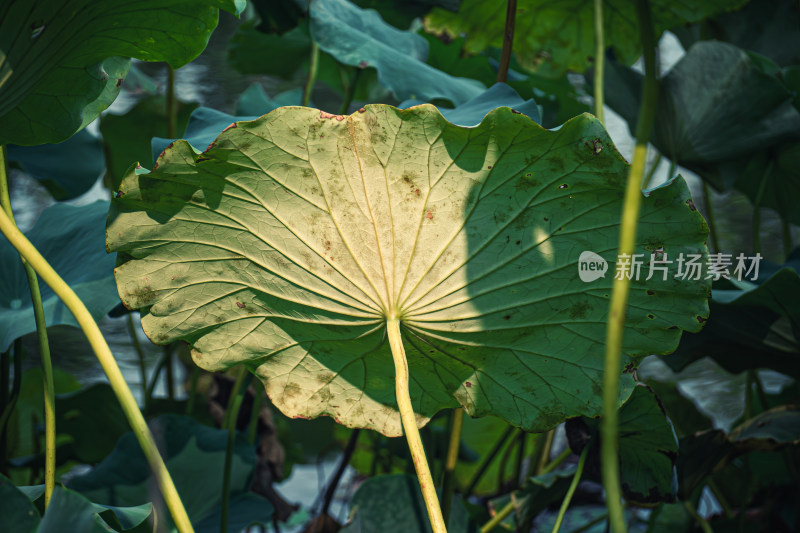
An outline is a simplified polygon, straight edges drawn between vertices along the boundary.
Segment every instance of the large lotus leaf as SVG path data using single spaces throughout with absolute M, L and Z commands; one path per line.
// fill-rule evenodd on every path
M 0 144 L 28 145 L 61 142 L 96 118 L 115 98 L 127 72 L 130 57 L 151 61 L 166 61 L 176 68 L 188 63 L 202 51 L 217 24 L 219 8 L 238 14 L 244 8 L 245 0 L 49 0 L 34 2 L 4 2 L 0 9 L 0 119 L 3 125 L 0 135 Z
M 377 531 L 388 533 L 429 533 L 431 529 L 425 511 L 425 507 L 418 481 L 415 477 L 403 474 L 397 474 L 373 477 L 362 484 L 356 492 L 350 503 L 352 510 L 350 523 L 343 529 L 341 533 L 369 533 Z M 478 531 L 478 527 L 470 522 L 462 498 L 453 495 L 453 503 L 448 523 L 448 531 L 455 533 L 474 533 Z
M 82 130 L 65 141 L 57 144 L 48 144 L 26 147 L 12 145 L 7 147 L 8 160 L 16 163 L 26 172 L 41 182 L 55 199 L 60 201 L 73 199 L 85 193 L 95 184 L 105 168 L 103 161 L 103 149 L 101 141 L 86 130 Z
M 735 178 L 722 179 L 726 172 L 718 166 L 728 161 L 739 171 L 743 166 L 741 159 L 777 144 L 800 137 L 800 112 L 792 105 L 793 95 L 777 75 L 777 66 L 726 43 L 706 41 L 694 44 L 686 54 L 659 82 L 659 102 L 652 143 L 666 156 L 699 173 L 718 189 L 732 184 Z M 625 117 L 631 130 L 635 128 L 642 75 L 610 61 L 605 80 L 607 104 Z M 758 181 L 764 174 L 763 168 L 746 175 L 749 180 Z
M 784 405 L 763 412 L 744 423 L 732 431 L 729 437 L 732 442 L 742 444 L 748 441 L 757 440 L 763 441 L 760 447 L 771 448 L 800 443 L 800 406 Z
M 599 414 L 605 325 L 612 275 L 585 284 L 578 276 L 578 258 L 587 249 L 614 263 L 622 198 L 628 167 L 597 120 L 586 114 L 551 132 L 508 108 L 495 109 L 475 129 L 452 125 L 428 104 L 405 110 L 373 104 L 349 116 L 336 116 L 308 108 L 281 108 L 254 121 L 233 124 L 200 156 L 184 141 L 175 141 L 161 156 L 152 173 L 129 172 L 115 196 L 107 230 L 107 250 L 119 253 L 116 273 L 120 295 L 128 307 L 141 309 L 143 329 L 158 344 L 184 339 L 193 345 L 194 360 L 203 368 L 216 371 L 244 361 L 264 381 L 274 404 L 290 417 L 329 415 L 349 426 L 371 427 L 388 435 L 402 434 L 394 393 L 394 367 L 385 328 L 387 318 L 399 317 L 411 375 L 411 397 L 421 425 L 439 409 L 463 405 L 471 416 L 493 414 L 532 431 L 548 430 L 570 416 Z M 670 352 L 677 345 L 682 329 L 697 331 L 707 312 L 708 281 L 675 278 L 675 270 L 633 282 L 625 335 L 623 365 L 633 365 L 642 354 Z M 705 254 L 706 224 L 695 210 L 682 178 L 644 197 L 636 253 Z M 627 397 L 632 381 L 625 376 L 620 396 Z
M 248 116 L 234 116 L 208 107 L 199 107 L 192 112 L 189 118 L 184 137 L 197 153 L 202 152 L 216 138 L 219 133 L 236 121 L 256 119 L 256 115 Z M 155 137 L 151 140 L 152 160 L 156 161 L 157 157 L 170 145 L 176 140 L 159 137 Z
M 704 357 L 710 357 L 729 372 L 739 373 L 749 369 L 768 368 L 800 378 L 800 344 L 797 339 L 800 334 L 800 278 L 795 266 L 800 254 L 797 250 L 791 257 L 787 265 L 768 277 L 760 275 L 759 284 L 741 283 L 736 286 L 730 283 L 716 282 L 710 302 L 711 314 L 708 322 L 702 332 L 687 335 L 682 338 L 676 353 L 663 359 L 673 370 L 680 371 L 691 363 Z
M 729 42 L 741 48 L 754 51 L 768 57 L 783 66 L 800 63 L 800 31 L 798 5 L 794 0 L 750 0 L 743 8 L 731 13 L 725 13 L 703 22 L 707 33 L 706 38 Z M 701 24 L 672 29 L 685 48 L 689 47 L 701 39 Z
M 187 417 L 176 415 L 163 415 L 149 421 L 158 445 L 193 524 L 200 524 L 219 511 L 221 500 L 221 484 L 227 439 L 227 431 L 204 426 Z M 128 432 L 119 440 L 115 449 L 105 460 L 87 473 L 70 479 L 67 486 L 94 501 L 106 505 L 132 506 L 152 501 L 152 477 L 145 458 L 133 434 Z M 256 512 L 248 516 L 231 516 L 230 526 L 243 521 L 268 521 L 273 511 L 269 502 L 248 492 L 256 464 L 255 452 L 243 435 L 237 434 L 231 470 L 231 503 L 259 498 L 261 505 L 257 508 L 246 504 L 241 508 Z
M 589 67 L 596 52 L 594 44 L 594 3 L 590 0 L 519 0 L 517 4 L 515 39 L 513 50 L 517 59 L 526 69 L 559 75 L 568 70 L 583 72 Z M 466 50 L 471 53 L 477 53 L 491 46 L 502 48 L 506 7 L 505 2 L 488 2 L 481 0 L 464 0 L 457 14 L 436 8 L 425 19 L 426 30 L 435 33 L 445 33 L 453 37 L 466 35 Z M 636 3 L 628 0 L 605 0 L 603 11 L 606 45 L 613 48 L 620 61 L 630 65 L 641 55 Z M 690 0 L 679 2 L 664 0 L 650 0 L 654 30 L 658 36 L 665 30 L 684 23 L 699 21 L 713 14 L 734 10 L 744 4 L 747 0 Z
M 107 175 L 112 188 L 116 188 L 125 172 L 130 166 L 138 161 L 149 161 L 152 137 L 167 136 L 166 96 L 160 95 L 145 98 L 137 102 L 137 104 L 122 115 L 107 113 L 100 118 L 100 131 L 104 140 Z M 192 111 L 197 107 L 197 103 L 187 103 L 176 101 L 176 120 L 175 127 L 178 134 L 183 134 Z
M 95 320 L 99 320 L 120 302 L 114 291 L 113 268 L 114 261 L 105 254 L 102 247 L 102 230 L 108 207 L 108 202 L 98 201 L 90 205 L 76 206 L 57 204 L 46 209 L 26 236 L 84 302 Z M 0 242 L 0 286 L 0 351 L 5 351 L 16 338 L 36 330 L 32 304 L 26 275 L 18 254 L 8 241 L 4 239 Z M 74 317 L 47 285 L 40 281 L 45 317 L 48 326 L 63 325 L 78 326 Z
M 310 5 L 311 35 L 320 48 L 344 64 L 362 68 L 371 67 L 377 69 L 379 82 L 392 92 L 398 100 L 415 99 L 425 101 L 444 99 L 458 105 L 478 95 L 485 90 L 484 85 L 475 80 L 450 76 L 426 64 L 428 45 L 424 38 L 410 31 L 402 31 L 385 23 L 376 11 L 361 9 L 346 0 L 314 0 Z

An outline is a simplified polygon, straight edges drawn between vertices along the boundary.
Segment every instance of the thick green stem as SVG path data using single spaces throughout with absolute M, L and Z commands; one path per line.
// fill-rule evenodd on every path
M 232 462 L 234 451 L 236 430 L 239 411 L 241 407 L 246 390 L 253 375 L 246 367 L 242 366 L 235 381 L 228 400 L 228 404 L 223 422 L 223 426 L 228 430 L 227 442 L 223 476 L 220 533 L 227 533 L 228 527 L 228 523 Z
M 711 198 L 711 191 L 706 181 L 703 181 L 703 186 L 704 208 L 705 213 L 710 235 L 712 245 L 714 252 L 720 252 L 715 220 Z
M 422 444 L 416 418 L 410 398 L 408 365 L 400 331 L 400 321 L 395 318 L 387 318 L 387 332 L 395 366 L 395 393 L 402 424 L 419 482 L 431 524 L 433 533 L 446 533 L 446 527 L 429 467 Z
M 517 4 L 517 0 L 507 0 L 507 6 L 502 48 L 497 77 L 496 81 L 505 83 L 507 79 L 512 52 L 515 27 L 515 19 Z
M 587 454 L 590 447 L 587 444 L 584 448 L 580 456 L 576 471 L 566 494 L 562 502 L 556 521 L 552 530 L 552 533 L 558 533 L 572 498 L 581 478 L 583 472 Z
M 444 522 L 448 523 L 451 506 L 455 485 L 455 468 L 457 463 L 462 431 L 464 416 L 464 409 L 458 408 L 452 412 L 452 423 L 445 465 L 442 493 L 442 507 Z
M 47 510 L 55 485 L 56 441 L 54 383 L 51 358 L 42 299 L 37 276 L 34 270 L 25 260 L 21 258 L 28 281 L 37 332 L 37 337 L 40 353 L 43 381 L 45 420 L 45 493 L 44 506 Z M 0 151 L 0 204 L 11 222 L 15 224 L 10 199 L 6 161 L 6 146 L 1 146 Z
M 34 269 L 41 278 L 63 302 L 73 315 L 86 336 L 102 367 L 129 423 L 146 457 L 179 532 L 192 532 L 193 529 L 170 475 L 159 453 L 152 435 L 132 394 L 98 326 L 81 300 L 53 269 L 30 242 L 16 227 L 4 211 L 0 210 L 0 230 L 21 255 Z
M 303 106 L 308 106 L 310 102 L 317 75 L 319 58 L 319 48 L 316 42 L 312 40 L 311 45 L 311 51 L 308 76 L 305 83 L 301 102 Z
M 594 61 L 595 67 L 594 80 L 593 84 L 594 88 L 594 114 L 604 124 L 604 73 L 605 51 L 604 36 L 603 5 L 603 0 L 594 0 L 594 30 L 595 56 Z
M 622 496 L 620 483 L 618 449 L 618 405 L 624 325 L 630 286 L 629 272 L 623 269 L 622 275 L 615 277 L 613 286 L 606 331 L 606 344 L 603 386 L 603 416 L 601 422 L 601 467 L 611 530 L 615 533 L 622 533 L 626 531 L 622 506 Z M 658 88 L 655 69 L 655 41 L 648 0 L 636 0 L 645 71 L 642 103 L 636 129 L 636 141 L 632 163 L 630 167 L 626 186 L 620 231 L 618 257 L 631 256 L 634 252 L 637 225 L 642 196 L 641 185 L 645 169 L 647 146 L 655 115 L 658 95 Z

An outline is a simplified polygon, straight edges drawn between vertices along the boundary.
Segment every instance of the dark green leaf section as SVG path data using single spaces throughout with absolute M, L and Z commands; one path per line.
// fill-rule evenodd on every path
M 765 58 L 737 48 L 731 44 L 713 41 L 695 43 L 683 58 L 659 82 L 659 102 L 652 142 L 665 156 L 696 172 L 717 189 L 737 188 L 762 207 L 772 207 L 795 224 L 800 222 L 800 216 L 794 207 L 800 199 L 800 175 L 797 170 L 800 159 L 800 112 L 794 104 L 797 87 L 788 86 L 777 65 Z M 607 70 L 605 95 L 608 105 L 624 117 L 632 132 L 636 122 L 642 75 L 611 61 Z
M 209 523 L 219 528 L 219 509 L 221 502 L 220 483 L 208 480 L 219 480 L 223 470 L 227 436 L 227 431 L 203 426 L 190 418 L 177 415 L 161 415 L 150 422 L 161 452 L 192 522 L 203 526 L 200 530 L 211 531 Z M 113 452 L 90 472 L 73 478 L 68 483 L 69 488 L 78 492 L 95 502 L 106 505 L 131 506 L 153 501 L 152 486 L 153 482 L 148 465 L 133 434 L 128 432 L 118 442 Z M 236 438 L 231 475 L 231 506 L 242 511 L 239 515 L 231 512 L 229 526 L 231 530 L 243 524 L 268 522 L 272 513 L 272 506 L 268 501 L 249 492 L 256 462 L 255 451 L 240 433 Z
M 782 66 L 795 65 L 800 64 L 800 27 L 798 27 L 799 8 L 794 0 L 749 0 L 743 8 L 737 11 L 713 17 L 703 23 L 707 32 L 706 39 L 710 39 L 729 42 L 743 49 L 752 51 L 768 57 Z M 672 30 L 686 49 L 701 39 L 701 23 L 690 26 L 677 27 Z
M 0 475 L 0 527 L 4 532 L 23 533 L 60 533 L 66 531 L 73 533 L 106 533 L 110 531 L 121 533 L 147 533 L 152 531 L 153 506 L 148 503 L 134 507 L 113 507 L 96 504 L 75 492 L 56 485 L 46 515 L 42 518 L 28 495 L 35 499 L 40 497 L 43 492 L 43 486 L 35 487 L 16 487 L 4 476 Z
M 25 494 L 15 487 L 13 483 L 0 473 L 0 530 L 5 531 L 19 533 L 35 533 L 38 528 L 40 520 L 39 513 Z
M 360 486 L 350 503 L 352 518 L 349 525 L 343 529 L 341 533 L 367 533 L 378 531 L 389 533 L 430 533 L 431 529 L 417 479 L 413 476 L 402 474 L 372 477 Z M 454 533 L 477 533 L 478 527 L 471 523 L 460 497 L 454 495 L 448 527 L 448 531 Z
M 61 201 L 73 199 L 87 192 L 97 181 L 104 169 L 103 160 L 103 149 L 101 141 L 87 131 L 82 130 L 65 141 L 58 144 L 48 144 L 26 147 L 12 145 L 7 147 L 8 160 L 19 165 L 23 170 L 38 180 L 46 187 L 55 200 Z
M 143 310 L 143 329 L 159 344 L 182 338 L 193 344 L 195 361 L 206 369 L 219 369 L 244 361 L 261 376 L 274 403 L 290 417 L 329 415 L 346 425 L 374 427 L 388 435 L 400 435 L 393 383 L 394 367 L 382 327 L 389 313 L 400 314 L 412 380 L 411 395 L 421 424 L 442 408 L 463 405 L 472 416 L 493 414 L 532 431 L 550 428 L 571 416 L 599 414 L 605 316 L 612 275 L 586 283 L 579 278 L 578 261 L 581 251 L 592 250 L 613 264 L 617 245 L 617 224 L 627 166 L 596 119 L 580 116 L 553 133 L 506 107 L 491 111 L 476 128 L 453 126 L 430 104 L 404 110 L 374 104 L 347 117 L 303 108 L 281 108 L 257 120 L 230 125 L 203 154 L 196 154 L 187 142 L 176 141 L 161 156 L 153 173 L 129 173 L 118 192 L 107 233 L 109 250 L 119 252 L 118 285 L 126 305 Z M 647 353 L 673 351 L 683 329 L 698 330 L 707 311 L 708 281 L 679 279 L 672 273 L 634 282 L 625 340 L 626 366 Z M 704 255 L 705 226 L 680 179 L 650 192 L 644 200 L 637 251 L 644 255 L 656 250 Z M 620 399 L 626 398 L 632 381 L 625 377 Z
M 674 502 L 678 488 L 675 466 L 678 453 L 678 440 L 659 401 L 648 387 L 637 386 L 628 400 L 619 410 L 619 442 L 620 472 L 622 487 L 626 499 L 642 503 Z M 578 453 L 587 445 L 592 446 L 587 457 L 587 473 L 599 479 L 599 419 L 569 420 L 567 433 L 573 450 Z
M 103 200 L 81 207 L 57 204 L 44 211 L 33 228 L 26 233 L 27 238 L 42 252 L 45 258 L 80 297 L 96 320 L 100 319 L 119 303 L 113 278 L 114 259 L 106 254 L 103 245 L 103 227 L 109 204 Z M 3 238 L 0 242 L 0 271 L 4 273 L 0 278 L 0 351 L 6 350 L 16 338 L 36 330 L 27 279 L 17 251 Z M 41 283 L 41 289 L 47 326 L 65 325 L 78 326 L 73 316 L 47 285 Z
M 132 108 L 122 115 L 106 114 L 100 118 L 100 129 L 105 145 L 105 157 L 109 187 L 113 189 L 117 188 L 125 172 L 130 166 L 139 162 L 149 165 L 151 158 L 151 138 L 156 137 L 167 137 L 167 127 L 166 98 L 161 95 L 142 99 Z M 177 102 L 176 131 L 180 136 L 185 129 L 192 111 L 197 107 L 196 103 Z
M 516 58 L 526 69 L 556 76 L 568 70 L 583 72 L 589 67 L 595 54 L 594 41 L 594 2 L 582 0 L 519 0 L 517 6 L 514 51 Z M 436 8 L 425 20 L 426 30 L 436 34 L 444 33 L 451 37 L 466 36 L 466 50 L 471 53 L 481 52 L 489 47 L 502 48 L 506 6 L 504 2 L 489 2 L 481 0 L 464 0 L 457 14 Z M 622 64 L 632 64 L 641 54 L 635 2 L 627 0 L 605 0 L 603 10 L 606 45 L 612 48 Z M 677 2 L 666 0 L 651 0 L 649 4 L 652 14 L 654 29 L 657 36 L 667 29 L 690 22 L 700 21 L 710 15 L 733 10 L 744 4 L 747 0 L 684 0 Z
M 188 63 L 202 51 L 217 24 L 219 8 L 238 14 L 245 5 L 243 0 L 50 0 L 34 2 L 4 2 L 0 7 L 0 121 L 4 125 L 0 135 L 0 144 L 31 145 L 63 141 L 95 119 L 116 97 L 127 73 L 131 57 L 149 61 L 166 61 L 176 68 Z
M 737 286 L 725 280 L 716 283 L 710 302 L 711 313 L 707 324 L 701 332 L 684 336 L 675 354 L 663 359 L 671 368 L 677 371 L 704 357 L 711 357 L 721 366 L 730 372 L 737 373 L 752 369 L 767 368 L 799 378 L 800 374 L 800 349 L 796 336 L 800 328 L 800 279 L 797 268 L 800 257 L 800 250 L 796 250 L 784 265 L 770 272 L 769 265 L 763 265 L 756 284 L 744 283 Z

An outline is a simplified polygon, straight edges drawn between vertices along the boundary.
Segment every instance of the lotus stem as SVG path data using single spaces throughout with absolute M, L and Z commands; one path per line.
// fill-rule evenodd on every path
M 167 129 L 167 137 L 173 140 L 176 136 L 176 119 L 177 115 L 175 95 L 175 71 L 171 65 L 167 64 L 167 78 L 166 101 Z
M 517 4 L 517 0 L 507 0 L 507 5 L 502 48 L 497 77 L 497 83 L 506 82 L 508 74 L 512 52 L 515 27 L 515 19 Z
M 480 533 L 487 533 L 491 531 L 496 527 L 512 513 L 514 509 L 514 502 L 512 496 L 512 500 L 508 502 L 505 506 L 480 528 Z
M 319 58 L 319 47 L 312 37 L 311 47 L 311 51 L 308 76 L 305 83 L 301 102 L 303 106 L 308 106 L 310 102 L 317 75 Z
M 455 408 L 452 413 L 452 425 L 450 433 L 449 443 L 445 463 L 444 476 L 442 490 L 442 507 L 444 522 L 448 523 L 455 485 L 454 479 L 462 432 L 464 416 L 464 410 L 461 408 Z
M 44 506 L 47 510 L 55 485 L 56 439 L 54 383 L 51 358 L 42 299 L 37 275 L 25 259 L 21 258 L 28 282 L 34 314 L 42 369 L 45 419 L 45 491 Z M 6 214 L 13 224 L 16 224 L 11 205 L 8 180 L 6 146 L 1 146 L 0 151 L 0 203 Z
M 720 252 L 721 250 L 719 244 L 717 233 L 715 220 L 711 198 L 711 191 L 707 182 L 703 181 L 702 185 L 703 187 L 704 207 L 705 215 L 709 230 L 712 246 L 715 252 Z
M 587 454 L 590 446 L 586 444 L 580 456 L 576 471 L 573 477 L 572 481 L 564 498 L 558 513 L 556 521 L 552 530 L 552 533 L 558 533 L 572 498 L 581 478 L 583 472 Z
M 464 493 L 465 498 L 472 494 L 483 476 L 502 447 L 513 433 L 515 429 L 513 426 L 509 426 L 500 437 L 490 452 L 486 455 L 470 482 Z
M 239 411 L 241 407 L 245 393 L 253 376 L 246 367 L 242 365 L 235 381 L 228 400 L 228 404 L 223 421 L 223 426 L 228 430 L 223 479 L 220 529 L 220 533 L 227 533 L 230 497 L 230 489 L 232 465 L 232 460 L 234 452 L 236 430 Z
M 555 458 L 543 468 L 541 470 L 538 475 L 543 475 L 548 473 L 552 471 L 557 467 L 572 454 L 571 448 L 567 447 Z
M 623 512 L 619 470 L 618 429 L 618 402 L 624 327 L 630 284 L 628 276 L 624 273 L 614 279 L 606 331 L 606 345 L 603 384 L 603 416 L 601 422 L 601 467 L 611 530 L 615 533 L 624 533 L 626 529 Z M 656 45 L 648 0 L 638 0 L 636 4 L 645 69 L 643 96 L 636 129 L 636 141 L 632 163 L 629 170 L 625 193 L 619 239 L 618 258 L 624 254 L 633 255 L 637 225 L 642 196 L 641 185 L 645 169 L 648 142 L 654 121 L 658 96 L 658 87 L 655 69 L 655 49 Z
M 410 398 L 408 365 L 400 331 L 400 321 L 395 318 L 387 318 L 387 331 L 394 362 L 396 375 L 395 380 L 395 391 L 402 424 L 419 482 L 432 528 L 433 533 L 446 533 L 446 528 L 441 509 L 417 425 L 416 418 Z
M 756 197 L 754 200 L 754 211 L 752 219 L 753 245 L 753 251 L 759 254 L 761 250 L 760 233 L 760 210 L 767 183 L 771 176 L 774 164 L 774 160 L 770 160 L 766 167 L 762 180 L 757 191 Z
M 148 410 L 147 380 L 145 356 L 140 342 L 138 338 L 132 312 L 127 314 L 127 325 L 129 333 L 134 349 L 137 354 L 138 363 L 141 379 L 141 384 L 143 399 L 142 399 L 145 412 Z
M 95 354 L 146 457 L 177 528 L 180 533 L 193 532 L 193 528 L 170 475 L 158 450 L 151 432 L 99 328 L 82 301 L 47 262 L 25 236 L 19 230 L 4 211 L 0 210 L 0 230 L 42 279 L 63 302 L 73 315 L 86 336 Z
M 594 59 L 595 67 L 594 84 L 594 113 L 600 122 L 604 124 L 604 69 L 605 55 L 604 32 L 603 7 L 603 0 L 594 0 L 595 58 Z

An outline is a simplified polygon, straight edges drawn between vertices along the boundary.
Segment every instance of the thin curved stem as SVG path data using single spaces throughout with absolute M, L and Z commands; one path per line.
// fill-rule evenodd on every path
M 718 242 L 717 230 L 711 198 L 711 191 L 707 181 L 702 182 L 703 187 L 704 209 L 707 223 L 709 230 L 712 246 L 715 252 L 720 252 L 719 241 Z
M 311 47 L 311 51 L 308 76 L 307 77 L 304 87 L 301 104 L 304 106 L 308 106 L 310 102 L 311 96 L 316 80 L 318 68 L 319 56 L 319 46 L 312 38 Z
M 594 95 L 594 113 L 600 122 L 604 124 L 604 69 L 605 55 L 604 32 L 603 10 L 602 5 L 604 0 L 594 0 L 594 29 L 595 56 Z
M 761 182 L 757 191 L 756 197 L 754 201 L 754 211 L 752 219 L 753 245 L 754 252 L 760 253 L 761 249 L 760 234 L 760 210 L 767 184 L 772 172 L 774 164 L 774 160 L 770 159 Z
M 433 533 L 446 533 L 446 528 L 428 463 L 425 454 L 410 397 L 408 365 L 404 348 L 402 342 L 399 319 L 394 318 L 387 318 L 387 332 L 395 366 L 395 391 L 402 424 L 419 482 L 431 524 Z
M 512 52 L 515 27 L 515 19 L 517 4 L 517 0 L 507 0 L 507 6 L 502 48 L 497 77 L 496 82 L 506 82 L 508 74 Z
M 236 430 L 239 411 L 241 407 L 245 393 L 253 375 L 246 367 L 242 366 L 235 381 L 228 400 L 228 404 L 223 421 L 223 426 L 228 430 L 223 478 L 221 512 L 220 527 L 220 533 L 227 533 L 228 523 L 232 461 L 234 451 Z
M 452 415 L 452 425 L 446 459 L 442 491 L 442 507 L 444 520 L 446 524 L 448 521 L 455 485 L 455 470 L 457 462 L 462 432 L 464 416 L 464 411 L 461 407 L 453 410 Z
M 572 450 L 567 446 L 562 452 L 543 468 L 541 470 L 538 475 L 544 475 L 552 471 L 557 467 L 572 454 Z
M 564 498 L 558 513 L 556 521 L 552 530 L 552 533 L 558 533 L 572 498 L 582 476 L 587 454 L 590 446 L 588 445 L 584 447 L 584 448 L 580 456 L 576 471 L 573 477 L 572 481 Z
M 606 344 L 603 383 L 603 416 L 601 422 L 601 464 L 603 484 L 606 492 L 606 502 L 609 513 L 609 520 L 613 533 L 624 533 L 626 529 L 623 512 L 619 470 L 618 445 L 618 401 L 624 326 L 631 280 L 629 267 L 614 279 L 606 331 Z M 632 163 L 629 170 L 625 193 L 619 239 L 618 257 L 633 254 L 642 193 L 641 186 L 645 168 L 648 141 L 654 120 L 658 96 L 658 87 L 655 69 L 655 39 L 648 0 L 637 0 L 637 11 L 645 70 L 643 97 L 636 128 L 636 141 Z
M 683 502 L 684 506 L 687 511 L 698 524 L 704 533 L 713 533 L 713 530 L 707 520 L 699 514 L 694 506 L 690 501 L 687 500 Z
M 555 434 L 555 428 L 550 430 L 542 436 L 543 441 L 538 463 L 535 471 L 536 475 L 540 475 L 545 467 L 547 466 L 550 461 L 550 456 Z
M 488 533 L 496 527 L 512 513 L 514 509 L 514 502 L 512 496 L 512 500 L 480 528 L 480 533 Z
M 663 157 L 661 153 L 659 152 L 656 157 L 652 164 L 643 181 L 642 189 L 647 189 L 652 181 L 652 179 Z
M 177 111 L 175 95 L 175 71 L 171 65 L 167 64 L 167 78 L 166 101 L 167 129 L 167 137 L 173 140 L 176 136 Z
M 495 444 L 491 451 L 485 455 L 483 460 L 467 487 L 467 489 L 463 492 L 465 499 L 473 493 L 483 476 L 506 442 L 514 432 L 516 428 L 509 425 Z
M 147 379 L 145 356 L 140 342 L 137 335 L 135 323 L 133 317 L 133 312 L 127 314 L 127 325 L 129 333 L 135 352 L 137 353 L 138 363 L 141 378 L 142 400 L 145 412 L 148 410 Z
M 126 417 L 146 457 L 177 528 L 180 533 L 193 532 L 193 528 L 170 475 L 158 451 L 152 434 L 101 332 L 88 310 L 80 299 L 47 262 L 30 242 L 16 227 L 4 211 L 0 210 L 0 230 L 17 250 L 29 263 L 41 278 L 63 302 L 73 315 L 86 336 L 100 364 L 104 371 Z
M 45 489 L 44 508 L 47 509 L 55 486 L 56 443 L 54 383 L 50 350 L 42 299 L 37 275 L 31 266 L 21 257 L 29 286 L 36 327 L 42 370 L 44 398 L 45 424 Z M 12 223 L 16 224 L 11 206 L 8 181 L 6 146 L 1 146 L 0 151 L 0 204 Z

